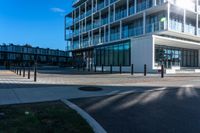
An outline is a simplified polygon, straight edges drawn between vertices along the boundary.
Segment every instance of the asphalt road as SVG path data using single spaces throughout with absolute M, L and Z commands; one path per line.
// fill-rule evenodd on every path
M 70 100 L 79 106 L 86 111 L 101 124 L 108 133 L 200 133 L 200 89 L 188 87 L 185 88 L 169 89 L 170 90 L 161 91 L 149 92 L 130 94 L 125 94 L 108 96 L 89 98 L 76 99 Z

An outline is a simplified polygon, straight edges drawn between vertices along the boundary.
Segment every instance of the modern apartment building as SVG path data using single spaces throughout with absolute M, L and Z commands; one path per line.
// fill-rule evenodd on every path
M 0 45 L 0 65 L 3 66 L 15 65 L 22 66 L 29 66 L 34 64 L 35 60 L 37 60 L 37 63 L 41 65 L 66 65 L 67 63 L 68 56 L 66 51 L 57 50 L 40 48 L 38 47 L 33 47 L 29 45 L 24 45 L 24 46 L 9 44 L 11 45 L 2 44 L 4 45 Z
M 175 73 L 178 69 L 187 68 L 196 70 L 200 65 L 200 0 L 75 0 L 73 4 L 73 11 L 66 15 L 65 19 L 65 38 L 67 42 L 68 51 L 72 52 L 73 57 L 76 61 L 77 64 L 84 62 L 90 67 L 95 64 L 98 66 L 104 65 L 108 71 L 111 64 L 117 70 L 121 64 L 124 71 L 129 70 L 132 63 L 133 64 L 136 72 L 142 72 L 145 64 L 147 64 L 147 68 L 149 72 L 154 72 L 160 69 L 163 63 L 168 72 Z

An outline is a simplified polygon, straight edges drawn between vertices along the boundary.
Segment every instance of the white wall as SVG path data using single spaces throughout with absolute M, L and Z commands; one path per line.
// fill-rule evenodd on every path
M 199 63 L 198 61 L 199 65 L 198 65 L 200 68 L 200 48 L 199 50 L 199 54 L 198 52 L 199 58 Z
M 153 69 L 154 54 L 154 50 L 153 39 L 152 35 L 148 35 L 150 36 L 146 36 L 138 38 L 132 38 L 131 41 L 131 63 L 134 64 L 134 71 L 137 72 L 143 72 L 144 70 L 144 64 L 147 64 L 147 72 L 154 72 Z

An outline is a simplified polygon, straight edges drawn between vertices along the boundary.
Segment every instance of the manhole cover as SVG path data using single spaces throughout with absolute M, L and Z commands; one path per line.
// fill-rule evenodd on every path
M 90 86 L 92 87 L 80 87 L 79 90 L 86 91 L 100 91 L 104 89 L 98 87 L 94 87 Z

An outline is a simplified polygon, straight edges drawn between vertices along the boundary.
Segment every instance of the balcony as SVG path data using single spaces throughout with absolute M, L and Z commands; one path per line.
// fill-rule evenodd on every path
M 115 20 L 118 20 L 127 16 L 127 10 L 125 8 L 124 10 L 117 12 L 116 11 Z
M 97 5 L 97 10 L 99 10 L 103 8 L 104 8 L 105 4 L 104 6 L 104 2 L 100 3 Z
M 176 21 L 174 20 L 170 20 L 169 26 L 171 30 L 178 31 L 178 32 L 182 32 L 183 30 L 183 22 Z
M 184 32 L 190 34 L 195 35 L 195 28 L 196 30 L 195 26 L 191 25 L 185 25 L 185 27 Z
M 93 28 L 98 28 L 100 25 L 100 21 L 99 20 L 97 21 L 93 24 Z
M 118 32 L 116 33 L 111 33 L 110 38 L 111 41 L 118 40 L 120 39 L 120 33 Z
M 154 22 L 156 23 L 147 24 L 146 27 L 146 32 L 149 33 L 159 31 L 165 30 L 167 26 L 167 23 L 165 22 Z
M 89 44 L 89 40 L 84 40 L 82 44 L 83 49 L 84 48 L 88 47 L 90 43 Z
M 135 14 L 135 7 L 133 6 L 132 5 L 129 9 L 129 15 Z
M 66 32 L 66 39 L 69 39 L 73 37 L 73 33 L 72 32 L 68 32 L 67 34 Z
M 91 9 L 86 12 L 86 16 L 88 16 L 92 14 L 92 10 Z
M 137 36 L 143 34 L 143 26 L 139 26 L 139 27 L 130 28 L 129 31 L 128 35 L 129 33 L 129 37 L 132 36 Z

